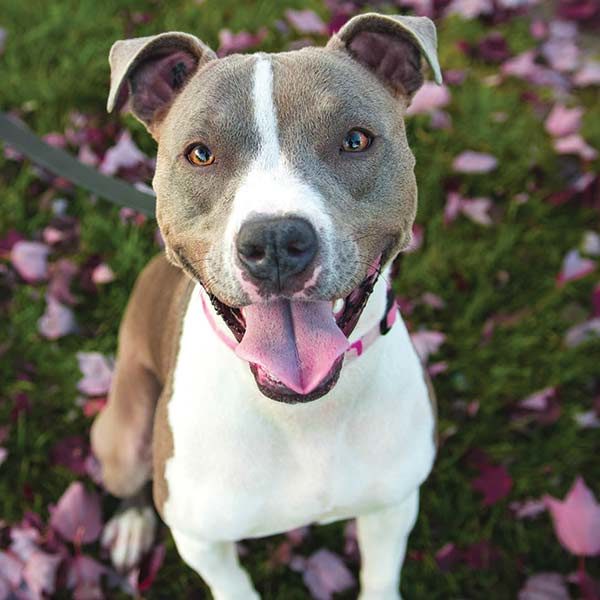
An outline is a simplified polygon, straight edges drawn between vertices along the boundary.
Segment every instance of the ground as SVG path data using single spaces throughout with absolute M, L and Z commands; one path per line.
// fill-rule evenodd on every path
M 440 452 L 433 473 L 423 488 L 420 517 L 411 538 L 402 583 L 406 599 L 515 598 L 529 576 L 549 571 L 567 576 L 577 569 L 577 558 L 558 542 L 549 513 L 541 505 L 538 516 L 521 518 L 518 503 L 551 495 L 562 499 L 580 474 L 597 497 L 600 492 L 598 428 L 600 336 L 579 339 L 573 327 L 600 315 L 597 268 L 600 197 L 599 179 L 600 109 L 597 80 L 587 84 L 580 70 L 593 51 L 594 16 L 579 19 L 583 37 L 568 30 L 580 17 L 576 2 L 507 11 L 500 2 L 486 15 L 484 3 L 472 3 L 476 14 L 465 14 L 464 2 L 460 12 L 446 17 L 436 4 L 441 64 L 446 75 L 446 98 L 422 97 L 432 105 L 408 119 L 409 139 L 417 159 L 419 204 L 416 248 L 404 257 L 394 282 L 404 315 L 432 373 L 439 402 Z M 105 393 L 82 384 L 77 352 L 98 352 L 107 357 L 115 354 L 118 323 L 135 278 L 149 258 L 159 251 L 155 222 L 124 213 L 111 204 L 52 177 L 5 149 L 0 155 L 0 431 L 7 458 L 0 467 L 0 548 L 11 546 L 11 532 L 25 515 L 41 534 L 37 547 L 62 556 L 52 597 L 67 598 L 65 575 L 70 557 L 80 552 L 108 564 L 97 542 L 62 539 L 48 522 L 50 509 L 74 480 L 82 481 L 91 494 L 101 494 L 104 521 L 116 505 L 88 476 L 92 468 L 73 459 L 87 456 L 86 438 L 97 398 Z M 132 117 L 103 114 L 109 79 L 107 54 L 113 40 L 171 30 L 190 31 L 224 53 L 228 50 L 223 28 L 260 34 L 242 44 L 268 51 L 281 50 L 300 38 L 323 44 L 327 32 L 304 16 L 295 24 L 287 9 L 312 9 L 327 25 L 344 13 L 364 9 L 351 3 L 308 1 L 179 1 L 4 1 L 0 10 L 0 26 L 6 33 L 0 52 L 1 109 L 19 116 L 39 135 L 58 133 L 52 141 L 76 153 L 85 145 L 101 166 L 123 129 L 132 130 L 135 143 L 150 158 L 155 144 Z M 285 536 L 244 542 L 243 560 L 263 597 L 290 600 L 308 597 L 300 561 L 325 547 L 341 558 L 337 567 L 357 573 L 357 557 L 343 524 L 312 528 L 299 543 Z M 199 579 L 179 559 L 166 533 L 166 558 L 145 598 L 202 598 L 207 593 Z M 29 276 L 13 249 L 20 238 L 48 246 L 50 271 Z M 152 161 L 143 158 L 115 175 L 149 183 Z M 530 50 L 538 61 L 511 77 L 508 60 Z M 561 151 L 560 140 L 581 134 L 589 146 L 576 153 Z M 468 164 L 454 163 L 465 150 L 483 153 Z M 61 306 L 39 323 L 53 295 Z M 585 563 L 592 577 L 600 577 L 598 558 Z M 580 116 L 561 112 L 561 106 L 582 108 Z M 573 595 L 595 593 L 570 584 Z M 355 586 L 335 597 L 355 598 Z M 378 10 L 397 13 L 398 9 L 379 3 Z M 556 27 L 558 10 L 569 25 Z M 525 407 L 518 403 L 540 391 Z M 106 597 L 126 596 L 114 588 Z M 547 116 L 557 110 L 554 126 Z

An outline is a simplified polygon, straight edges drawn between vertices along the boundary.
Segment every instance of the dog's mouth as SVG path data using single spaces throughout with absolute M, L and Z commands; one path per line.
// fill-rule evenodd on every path
M 240 308 L 228 306 L 212 294 L 208 294 L 214 307 L 239 343 L 234 352 L 248 362 L 258 387 L 264 395 L 274 400 L 286 403 L 303 403 L 318 399 L 330 391 L 336 384 L 342 368 L 345 353 L 349 346 L 348 339 L 357 324 L 378 277 L 380 258 L 359 285 L 344 298 L 333 301 L 312 301 L 280 299 L 261 304 L 254 304 Z

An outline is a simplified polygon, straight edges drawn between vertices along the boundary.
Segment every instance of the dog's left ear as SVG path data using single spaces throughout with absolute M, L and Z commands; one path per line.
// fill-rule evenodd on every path
M 441 84 L 442 78 L 437 55 L 437 40 L 435 24 L 427 17 L 395 16 L 387 16 L 375 13 L 368 13 L 351 18 L 326 44 L 329 49 L 346 51 L 356 60 L 377 75 L 383 83 L 395 93 L 405 94 L 410 99 L 423 83 L 423 75 L 421 69 L 421 57 L 425 58 L 432 70 L 436 83 Z

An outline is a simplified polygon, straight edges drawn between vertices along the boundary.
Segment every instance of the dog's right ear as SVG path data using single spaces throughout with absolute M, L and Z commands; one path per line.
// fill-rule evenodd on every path
M 129 100 L 129 108 L 136 118 L 146 125 L 150 132 L 155 136 L 157 127 L 165 116 L 174 99 L 197 70 L 209 61 L 217 58 L 215 53 L 195 36 L 179 32 L 170 32 L 158 35 L 118 41 L 111 48 L 109 58 L 111 70 L 111 83 L 107 106 L 109 112 L 116 108 L 122 108 Z

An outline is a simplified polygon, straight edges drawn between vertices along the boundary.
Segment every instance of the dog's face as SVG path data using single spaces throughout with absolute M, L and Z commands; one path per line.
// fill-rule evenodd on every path
M 179 33 L 116 43 L 111 53 L 113 81 L 109 106 L 128 89 L 133 113 L 145 123 L 159 143 L 154 188 L 157 195 L 157 216 L 169 258 L 202 284 L 239 342 L 237 353 L 249 362 L 261 391 L 272 398 L 288 401 L 305 401 L 324 395 L 337 381 L 347 340 L 357 322 L 380 269 L 409 243 L 417 198 L 413 157 L 406 139 L 403 117 L 412 95 L 421 84 L 421 53 L 425 54 L 438 77 L 433 23 L 426 19 L 366 15 L 352 20 L 325 47 L 278 54 L 236 55 L 221 59 L 195 38 Z

